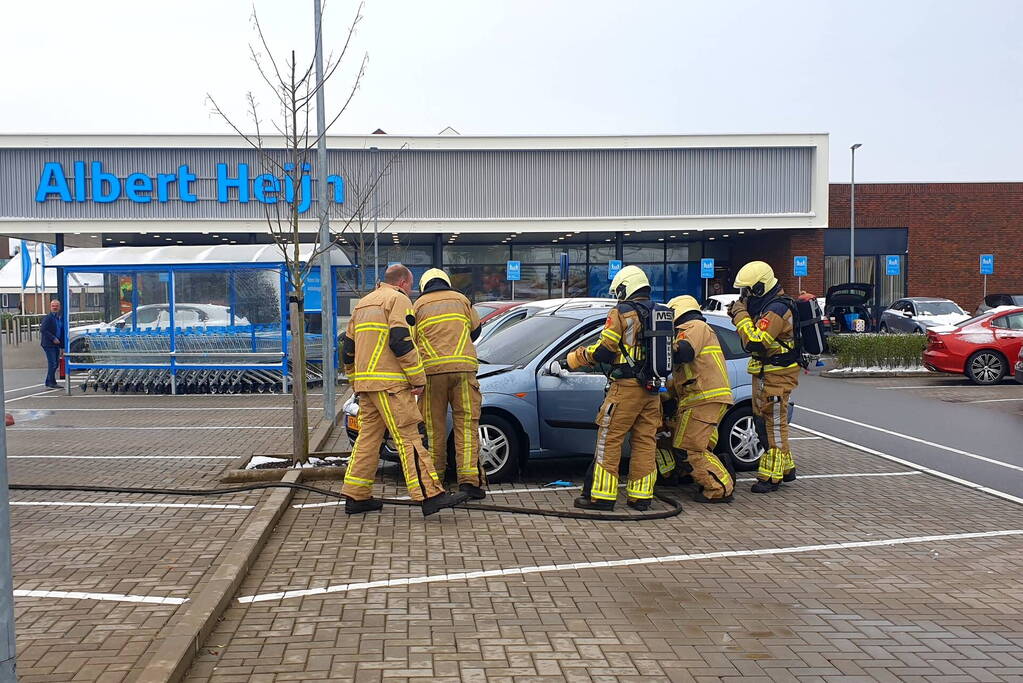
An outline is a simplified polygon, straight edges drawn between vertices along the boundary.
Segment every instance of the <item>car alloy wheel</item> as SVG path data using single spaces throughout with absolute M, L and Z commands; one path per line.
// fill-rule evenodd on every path
M 512 453 L 511 444 L 508 437 L 503 430 L 492 424 L 484 424 L 480 423 L 478 430 L 480 449 L 479 457 L 481 466 L 488 477 L 501 470 L 507 465 Z
M 728 435 L 728 444 L 729 450 L 735 460 L 747 464 L 757 462 L 764 452 L 761 446 L 757 432 L 753 415 L 743 415 L 735 421 Z
M 1004 364 L 1000 356 L 992 352 L 984 351 L 973 355 L 969 362 L 969 374 L 971 379 L 978 384 L 992 384 L 1001 380 L 1005 372 Z

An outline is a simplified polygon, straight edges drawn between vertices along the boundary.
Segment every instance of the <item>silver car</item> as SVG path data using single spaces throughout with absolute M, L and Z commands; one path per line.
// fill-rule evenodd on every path
M 594 421 L 605 394 L 608 378 L 596 372 L 568 372 L 564 360 L 571 349 L 595 343 L 606 319 L 607 309 L 563 308 L 553 313 L 531 316 L 478 345 L 481 364 L 478 375 L 482 394 L 482 410 L 479 433 L 481 463 L 491 483 L 512 479 L 527 459 L 572 456 L 593 457 L 597 431 Z M 725 354 L 735 402 L 721 421 L 718 450 L 739 470 L 755 469 L 762 453 L 752 415 L 750 375 L 746 372 L 747 358 L 735 329 L 728 320 L 715 316 L 709 320 L 718 335 Z M 358 432 L 358 399 L 352 396 L 345 405 L 347 435 L 354 442 Z M 382 451 L 389 460 L 397 458 L 393 444 L 386 440 Z M 450 417 L 448 421 L 448 449 L 453 458 Z
M 882 312 L 879 327 L 880 333 L 907 333 L 924 334 L 929 327 L 953 325 L 970 317 L 964 310 L 951 300 L 931 297 L 909 297 L 895 301 L 889 308 Z

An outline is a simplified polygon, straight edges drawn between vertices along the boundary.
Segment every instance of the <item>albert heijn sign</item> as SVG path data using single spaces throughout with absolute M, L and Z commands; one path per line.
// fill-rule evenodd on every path
M 41 170 L 35 194 L 35 201 L 42 203 L 55 199 L 67 203 L 93 203 L 104 204 L 124 200 L 139 204 L 179 202 L 194 203 L 200 200 L 195 189 L 197 177 L 186 162 L 172 172 L 151 174 L 134 171 L 123 178 L 104 169 L 102 161 L 74 161 L 68 169 L 61 162 L 46 162 Z M 217 163 L 215 178 L 217 201 L 222 204 L 255 202 L 272 205 L 282 201 L 293 204 L 297 193 L 299 213 L 309 210 L 313 196 L 310 164 L 301 164 L 301 173 L 295 174 L 295 164 L 289 163 L 282 164 L 282 177 L 271 173 L 253 173 L 247 163 L 238 163 L 233 170 L 227 163 Z M 340 175 L 327 175 L 328 196 L 334 204 L 344 204 L 344 181 Z

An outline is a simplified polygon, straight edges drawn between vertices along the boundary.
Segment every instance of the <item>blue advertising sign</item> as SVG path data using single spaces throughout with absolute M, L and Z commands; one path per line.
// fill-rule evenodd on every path
M 508 260 L 506 268 L 506 277 L 508 281 L 521 281 L 521 262 L 516 260 L 514 261 Z
M 980 257 L 980 274 L 985 275 L 990 275 L 994 274 L 994 254 L 982 254 Z
M 560 255 L 559 266 L 560 264 L 560 279 L 565 282 L 568 278 L 569 264 L 569 256 L 567 252 L 562 252 Z
M 309 271 L 303 287 L 304 303 L 304 311 L 313 311 L 322 310 L 321 283 L 320 270 L 316 268 Z
M 794 277 L 806 277 L 808 274 L 808 256 L 794 256 Z
M 608 280 L 610 281 L 614 279 L 614 278 L 622 268 L 622 260 L 608 260 Z
M 702 258 L 700 262 L 701 278 L 708 279 L 714 278 L 714 268 L 715 260 L 712 258 Z
M 886 275 L 891 276 L 898 276 L 901 272 L 901 256 L 897 255 L 886 255 Z

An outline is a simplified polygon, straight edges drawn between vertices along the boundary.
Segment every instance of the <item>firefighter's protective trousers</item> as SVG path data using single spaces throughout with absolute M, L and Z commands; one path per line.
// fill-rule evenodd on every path
M 623 443 L 627 434 L 631 434 L 631 461 L 628 474 L 627 497 L 631 500 L 652 499 L 656 476 L 655 459 L 657 432 L 661 422 L 661 406 L 658 394 L 647 391 L 633 378 L 613 382 L 596 418 L 598 428 L 592 476 L 584 486 L 583 494 L 595 501 L 615 501 L 618 494 L 619 468 Z
M 784 475 L 796 469 L 789 444 L 788 406 L 790 396 L 798 381 L 793 374 L 763 373 L 753 376 L 753 388 L 752 397 L 754 414 L 763 421 L 767 443 L 762 445 L 766 450 L 760 460 L 757 476 L 758 480 L 779 483 Z
M 690 407 L 680 407 L 672 446 L 677 452 L 684 452 L 693 479 L 706 498 L 715 499 L 731 495 L 734 488 L 734 482 L 727 469 L 713 452 L 718 440 L 717 428 L 728 407 L 725 403 L 703 403 Z
M 446 430 L 446 415 L 450 404 L 453 423 L 453 438 L 458 482 L 479 486 L 483 485 L 479 464 L 479 449 L 478 428 L 481 406 L 481 395 L 475 371 L 467 372 L 450 372 L 427 375 L 426 389 L 421 401 L 421 406 L 434 467 L 442 483 L 448 466 Z
M 419 433 L 420 415 L 410 387 L 359 393 L 359 435 L 353 447 L 344 480 L 342 494 L 356 500 L 365 500 L 371 497 L 385 432 L 390 433 L 397 449 L 410 498 L 417 501 L 443 493 L 440 481 Z

